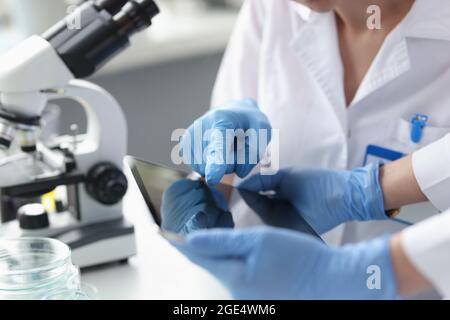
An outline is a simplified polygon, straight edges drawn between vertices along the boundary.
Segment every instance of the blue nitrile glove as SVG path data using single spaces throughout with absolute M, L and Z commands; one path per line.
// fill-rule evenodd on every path
M 246 100 L 230 102 L 221 108 L 212 110 L 196 121 L 189 128 L 182 139 L 180 145 L 184 163 L 191 165 L 192 169 L 206 178 L 206 182 L 210 185 L 215 185 L 227 174 L 235 173 L 240 177 L 246 177 L 259 162 L 263 156 L 266 148 L 271 139 L 271 126 L 268 119 L 259 109 L 254 100 L 248 99 Z M 238 148 L 234 138 L 238 129 L 245 133 L 250 129 L 254 130 L 254 139 L 249 139 L 250 135 L 245 137 L 244 149 Z M 259 140 L 263 136 L 267 138 L 267 142 Z
M 171 231 L 180 234 L 185 235 L 195 230 L 214 228 L 233 228 L 234 226 L 231 214 L 226 207 L 226 202 L 222 195 L 217 191 L 209 188 L 201 181 L 195 181 L 187 179 L 183 179 L 175 182 L 164 192 L 162 200 L 161 211 L 161 224 L 163 230 Z
M 305 234 L 278 228 L 259 227 L 254 229 L 230 230 L 218 229 L 194 232 L 187 236 L 186 243 L 174 245 L 193 262 L 205 269 L 219 280 L 236 299 L 396 299 L 396 286 L 390 258 L 389 237 L 384 237 L 359 244 L 336 248 L 328 247 L 319 240 Z
M 306 221 L 320 234 L 324 233 L 345 222 L 354 221 L 383 220 L 388 218 L 385 212 L 383 196 L 379 180 L 379 161 L 364 167 L 349 171 L 344 171 L 317 169 L 311 169 L 303 170 L 292 168 L 280 170 L 276 175 L 257 175 L 250 177 L 242 182 L 238 187 L 252 192 L 269 191 L 275 191 L 278 197 L 290 201 L 303 216 Z

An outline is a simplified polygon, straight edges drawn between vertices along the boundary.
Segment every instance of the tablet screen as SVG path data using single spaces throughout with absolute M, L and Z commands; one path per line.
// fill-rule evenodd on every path
M 127 157 L 127 162 L 133 174 L 135 180 L 156 224 L 164 230 L 184 235 L 190 230 L 196 230 L 202 228 L 246 228 L 263 225 L 284 228 L 306 233 L 320 238 L 311 226 L 304 220 L 299 212 L 288 202 L 277 198 L 272 193 L 259 194 L 236 188 L 228 185 L 220 184 L 213 189 L 208 186 L 196 175 L 186 172 L 171 169 L 131 157 Z M 214 203 L 214 208 L 209 204 L 207 210 L 204 205 L 199 203 L 199 198 L 214 200 L 207 203 Z M 200 218 L 196 214 L 200 211 L 204 212 L 209 216 Z M 163 204 L 163 197 L 165 202 L 171 202 Z

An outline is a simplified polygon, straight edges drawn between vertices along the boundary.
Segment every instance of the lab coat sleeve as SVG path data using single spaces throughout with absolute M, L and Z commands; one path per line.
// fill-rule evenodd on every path
M 450 299 L 450 211 L 447 212 L 424 221 L 404 230 L 401 237 L 402 244 L 406 254 L 409 259 L 420 273 L 432 283 L 435 289 L 439 291 L 444 298 Z
M 416 152 L 412 155 L 413 169 L 415 176 L 420 188 L 424 194 L 429 200 L 438 210 L 443 211 L 450 208 L 450 133 L 443 138 Z
M 269 0 L 246 0 L 243 5 L 226 51 L 219 71 L 212 97 L 212 108 L 222 105 L 227 101 L 251 98 L 257 101 L 258 94 L 259 65 L 261 50 L 261 41 L 263 29 L 264 13 L 266 4 Z

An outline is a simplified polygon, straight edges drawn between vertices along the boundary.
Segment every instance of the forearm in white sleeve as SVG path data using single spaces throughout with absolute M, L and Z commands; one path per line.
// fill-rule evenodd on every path
M 433 284 L 434 288 L 439 291 L 444 298 L 450 299 L 450 211 L 446 211 L 440 215 L 434 217 L 406 229 L 402 232 L 401 239 L 404 250 L 409 259 L 420 273 Z
M 265 8 L 267 0 L 246 0 L 243 5 L 223 59 L 215 85 L 213 92 L 212 103 L 213 108 L 221 105 L 228 101 L 250 98 L 258 101 L 259 65 L 261 50 L 261 40 L 263 31 Z
M 412 155 L 413 169 L 417 181 L 421 190 L 428 199 L 438 210 L 443 211 L 450 208 L 450 133 L 443 138 L 416 152 Z

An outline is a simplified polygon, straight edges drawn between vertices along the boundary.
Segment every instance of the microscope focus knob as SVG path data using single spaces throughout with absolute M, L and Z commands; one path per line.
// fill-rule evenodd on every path
M 44 206 L 41 204 L 35 203 L 37 204 L 31 204 L 25 205 L 19 208 L 18 213 L 18 219 L 20 228 L 24 230 L 34 230 L 39 229 L 48 228 L 50 224 L 48 215 Z
M 128 186 L 128 182 L 126 177 L 122 171 L 116 165 L 109 163 L 101 163 L 91 169 L 88 174 L 86 186 L 89 195 L 99 202 L 105 205 L 114 205 L 121 201 L 127 192 Z

